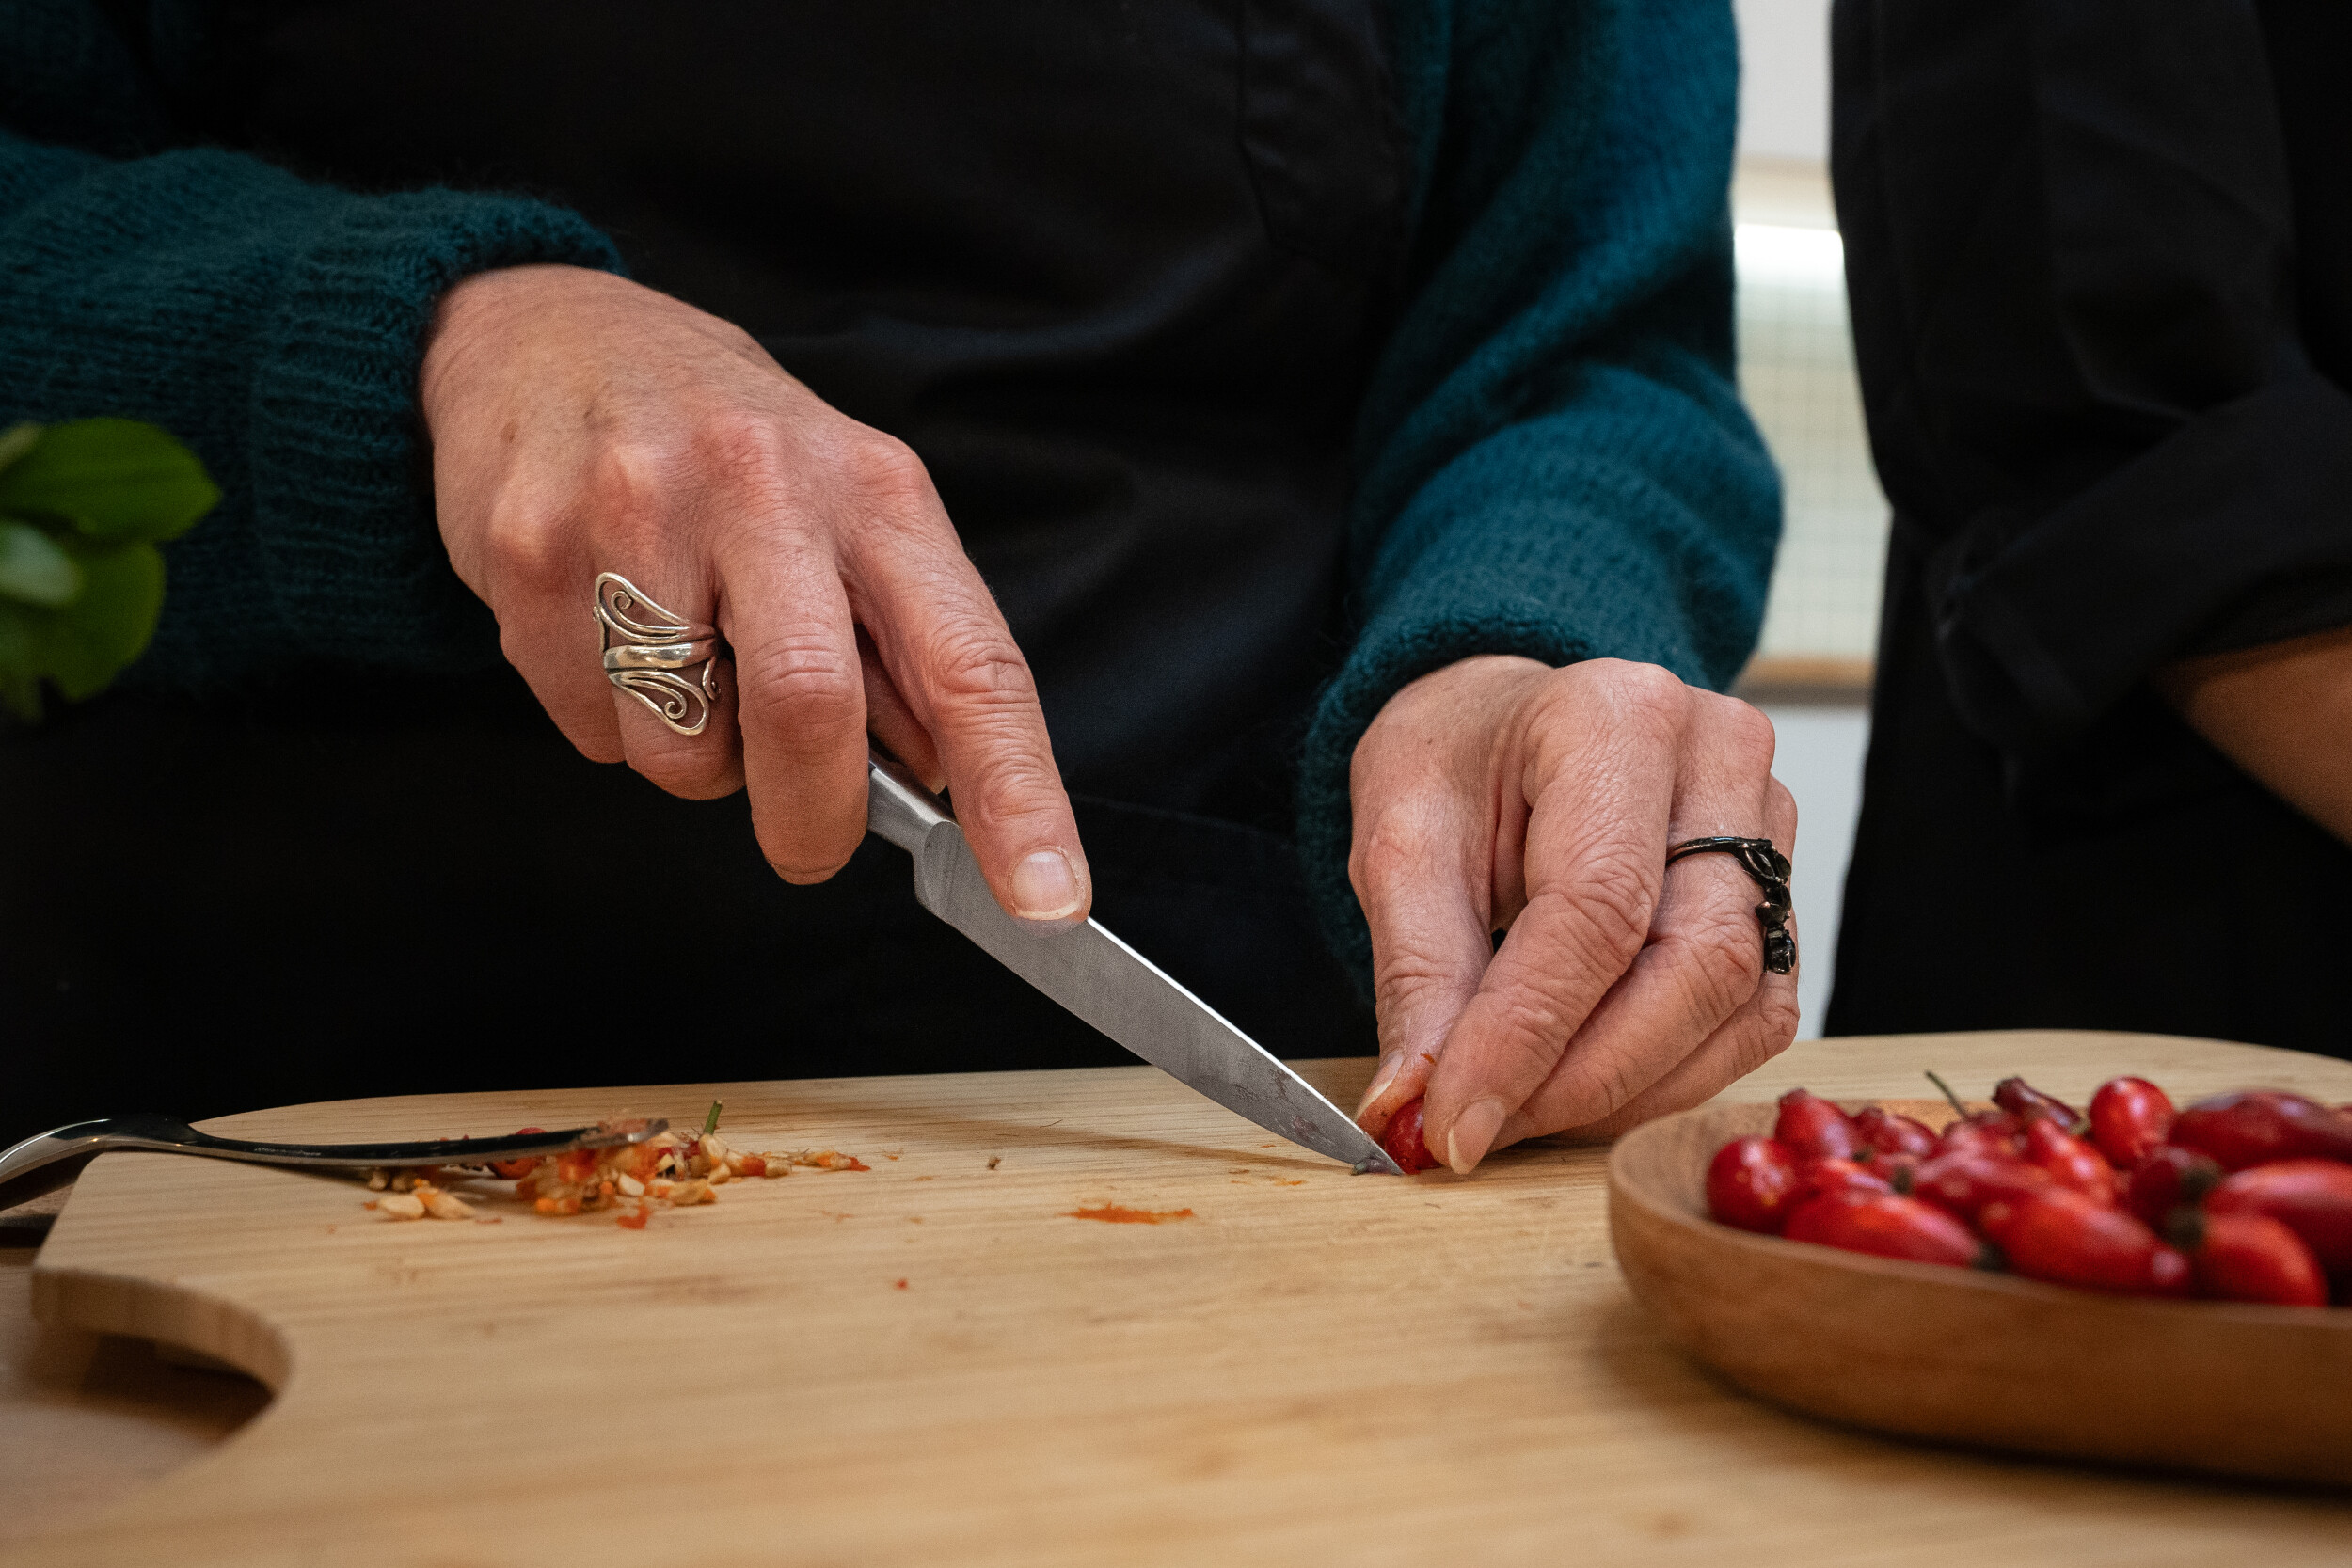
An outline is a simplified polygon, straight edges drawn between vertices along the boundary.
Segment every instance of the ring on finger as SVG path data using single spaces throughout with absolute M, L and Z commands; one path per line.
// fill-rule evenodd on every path
M 1665 860 L 1668 865 L 1689 855 L 1715 852 L 1732 854 L 1764 893 L 1764 901 L 1755 908 L 1763 933 L 1766 967 L 1771 973 L 1786 974 L 1794 969 L 1797 955 L 1794 934 L 1787 928 L 1793 907 L 1789 884 L 1790 862 L 1767 839 L 1715 835 L 1688 841 L 1670 847 Z
M 660 606 L 627 578 L 608 571 L 596 578 L 595 612 L 600 627 L 603 667 L 612 686 L 639 699 L 675 733 L 697 736 L 707 727 L 719 694 L 715 667 L 726 652 L 714 628 L 686 619 Z M 686 673 L 700 665 L 699 676 L 691 680 Z

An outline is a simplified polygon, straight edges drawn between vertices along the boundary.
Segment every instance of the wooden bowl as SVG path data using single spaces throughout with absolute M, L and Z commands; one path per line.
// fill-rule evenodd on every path
M 2352 1486 L 2352 1310 L 2117 1298 L 1977 1271 L 1884 1259 L 1740 1231 L 1707 1218 L 1703 1178 L 1713 1152 L 1735 1136 L 1770 1133 L 1776 1112 L 1770 1103 L 1705 1106 L 1638 1128 L 1617 1143 L 1609 1164 L 1611 1234 L 1627 1283 L 1677 1343 L 1741 1389 L 1795 1411 L 1883 1432 L 2026 1452 Z M 1933 1124 L 1949 1118 L 1947 1109 L 1887 1101 Z

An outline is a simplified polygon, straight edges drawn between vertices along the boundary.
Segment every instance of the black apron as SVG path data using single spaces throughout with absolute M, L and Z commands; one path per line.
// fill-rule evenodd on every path
M 638 279 L 740 324 L 830 404 L 914 447 L 1030 660 L 1096 877 L 1100 917 L 1273 1048 L 1295 1055 L 1369 1051 L 1371 1019 L 1318 938 L 1288 841 L 1291 767 L 1312 694 L 1343 653 L 1338 578 L 1349 431 L 1398 272 L 1408 166 L 1372 0 L 970 7 L 905 0 L 842 6 L 756 0 L 642 6 L 606 0 L 360 0 L 226 9 L 199 76 L 169 86 L 201 133 L 362 191 L 436 182 L 530 191 L 575 207 L 614 237 Z M 742 800 L 688 803 L 573 752 L 510 670 L 457 681 L 317 669 L 230 702 L 115 693 L 0 747 L 0 798 L 56 834 L 0 846 L 0 1018 L 49 1065 L 9 1099 L 14 1125 L 150 1103 L 193 1116 L 293 1099 L 449 1088 L 1077 1065 L 1131 1060 L 918 910 L 903 853 L 872 840 L 832 883 L 794 889 L 763 865 Z
M 2085 549 L 2032 584 L 2074 610 L 2062 628 L 2068 674 L 2169 636 L 2165 657 L 2272 642 L 2352 620 L 2351 521 L 2332 505 L 2279 504 L 2291 465 L 2340 461 L 2339 436 L 2307 436 L 2283 414 L 2189 430 L 2225 388 L 2264 380 L 2250 349 L 2297 356 L 2312 378 L 2352 388 L 2352 11 L 2332 0 L 2262 0 L 2254 11 L 2192 7 L 2152 32 L 2146 12 L 2128 6 L 1838 0 L 1836 177 L 1873 452 L 1896 507 L 1863 807 L 1846 893 L 1829 1033 L 2074 1026 L 2218 1037 L 2352 1057 L 2352 1009 L 2336 967 L 2352 948 L 2352 851 L 2237 768 L 2139 681 L 2078 730 L 2037 744 L 1989 736 L 2002 695 L 1971 652 L 1962 600 L 1985 521 L 2027 529 L 2178 430 L 2205 440 L 2191 476 L 2255 472 L 2218 501 L 2183 484 L 2180 514 L 2135 508 L 2102 543 L 2113 558 L 2177 525 L 2203 554 L 2163 575 Z M 2150 277 L 2173 285 L 2170 336 L 2142 331 Z M 2278 283 L 2253 264 L 2265 227 L 2292 235 Z M 2279 460 L 2233 467 L 2232 440 L 2277 440 Z M 2076 308 L 2059 331 L 2059 297 L 2112 304 L 2122 328 Z M 2252 569 L 2292 548 L 2312 562 L 2285 580 Z M 2181 48 L 2175 27 L 2213 28 L 2233 48 Z M 2207 170 L 2235 166 L 2264 178 L 2215 182 Z M 2216 585 L 2258 578 L 2202 611 Z M 2082 233 L 2137 236 L 2102 251 Z

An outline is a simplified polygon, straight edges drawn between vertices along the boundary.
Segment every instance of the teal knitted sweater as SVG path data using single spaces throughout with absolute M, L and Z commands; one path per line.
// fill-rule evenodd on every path
M 1735 39 L 1726 0 L 1390 0 L 1398 107 L 1417 150 L 1408 296 L 1377 363 L 1359 414 L 1347 571 L 1355 641 L 1315 711 L 1299 764 L 1299 845 L 1335 945 L 1364 974 L 1369 941 L 1346 879 L 1349 756 L 1365 725 L 1399 686 L 1470 654 L 1518 653 L 1556 664 L 1599 656 L 1659 662 L 1692 682 L 1722 686 L 1752 648 L 1778 525 L 1777 480 L 1732 387 L 1727 187 L 1736 82 Z M 435 671 L 477 668 L 498 658 L 495 627 L 441 555 L 414 403 L 421 337 L 437 296 L 469 272 L 535 261 L 620 269 L 616 247 L 571 212 L 510 195 L 437 190 L 363 197 L 308 183 L 245 155 L 179 145 L 100 0 L 14 0 L 0 11 L 0 423 L 107 414 L 154 420 L 194 446 L 227 495 L 216 513 L 170 547 L 165 617 L 133 680 L 198 689 L 247 681 L 292 656 Z M 151 48 L 197 50 L 210 0 L 148 0 Z

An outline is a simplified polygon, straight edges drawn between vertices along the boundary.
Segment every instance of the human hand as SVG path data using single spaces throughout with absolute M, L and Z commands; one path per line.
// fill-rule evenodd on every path
M 866 832 L 867 732 L 935 788 L 946 786 L 989 886 L 1009 911 L 1049 927 L 1083 922 L 1090 901 L 1089 873 L 1025 661 L 958 538 L 920 461 L 902 443 L 829 408 L 739 328 L 644 287 L 591 269 L 531 265 L 474 275 L 448 292 L 432 325 L 420 382 L 441 533 L 456 573 L 496 612 L 503 649 L 566 736 L 592 760 L 624 761 L 671 793 L 703 800 L 749 786 L 755 833 L 769 862 L 790 882 L 821 881 L 845 864 Z M 673 613 L 717 627 L 733 651 L 707 729 L 688 737 L 605 678 L 592 602 L 598 573 L 619 573 Z
M 1371 928 L 1382 1063 L 1358 1117 L 1375 1134 L 1396 1110 L 1423 1095 L 1427 1147 L 1464 1175 L 1495 1148 L 1569 1128 L 1603 1135 L 1705 1100 L 1788 1046 L 1799 1022 L 1795 975 L 1765 972 L 1756 886 L 1730 855 L 1700 854 L 1665 866 L 1669 845 L 1713 834 L 1770 838 L 1785 854 L 1794 842 L 1796 804 L 1772 774 L 1772 726 L 1749 705 L 1690 687 L 1659 667 L 1599 659 L 1555 670 L 1523 657 L 1467 658 L 1408 685 L 1387 703 L 1356 749 L 1350 773 L 1354 830 L 1349 873 Z

